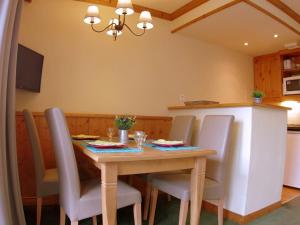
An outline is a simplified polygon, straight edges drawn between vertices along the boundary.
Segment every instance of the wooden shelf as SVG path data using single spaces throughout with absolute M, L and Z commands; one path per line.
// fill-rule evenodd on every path
M 283 72 L 284 76 L 288 76 L 298 74 L 300 75 L 300 68 L 297 68 L 293 69 L 284 69 Z

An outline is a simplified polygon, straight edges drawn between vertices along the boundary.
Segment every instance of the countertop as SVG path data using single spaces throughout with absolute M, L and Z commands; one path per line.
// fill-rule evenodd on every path
M 197 109 L 216 108 L 223 108 L 240 107 L 258 107 L 274 109 L 281 110 L 290 110 L 290 108 L 277 105 L 268 104 L 260 103 L 262 104 L 250 103 L 226 103 L 224 104 L 216 104 L 202 105 L 184 106 L 172 106 L 168 107 L 168 110 L 180 110 L 193 109 Z

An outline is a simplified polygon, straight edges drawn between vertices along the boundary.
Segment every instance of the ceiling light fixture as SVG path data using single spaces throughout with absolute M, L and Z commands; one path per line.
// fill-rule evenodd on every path
M 279 35 L 278 34 L 274 34 L 274 38 L 278 38 Z
M 133 15 L 134 11 L 131 0 L 118 0 L 118 3 L 115 12 L 118 16 L 118 18 L 112 18 L 109 22 L 108 26 L 101 30 L 96 30 L 95 25 L 101 23 L 101 18 L 99 13 L 99 9 L 96 5 L 91 5 L 88 7 L 86 15 L 84 19 L 84 22 L 90 25 L 93 31 L 99 33 L 106 31 L 107 35 L 112 36 L 116 40 L 119 35 L 121 35 L 125 26 L 134 36 L 141 36 L 145 34 L 147 30 L 153 29 L 152 18 L 150 11 L 142 11 L 139 18 L 139 22 L 137 24 L 137 28 L 142 29 L 142 33 L 137 33 L 132 30 L 126 23 L 126 15 Z
M 244 45 L 247 46 L 250 44 L 247 42 L 245 42 Z

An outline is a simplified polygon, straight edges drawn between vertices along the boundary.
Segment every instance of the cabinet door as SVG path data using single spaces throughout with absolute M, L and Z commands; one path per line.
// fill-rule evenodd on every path
M 264 97 L 269 98 L 275 98 L 282 97 L 282 81 L 281 64 L 280 55 L 278 54 L 273 54 L 269 55 L 261 56 L 254 58 L 254 79 L 255 89 L 260 90 L 264 92 L 266 96 Z

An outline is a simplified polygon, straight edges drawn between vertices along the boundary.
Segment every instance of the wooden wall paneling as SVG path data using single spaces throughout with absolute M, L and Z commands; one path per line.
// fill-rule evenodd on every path
M 32 152 L 30 146 L 29 140 L 25 126 L 23 116 L 17 116 L 16 119 L 16 127 L 17 149 L 17 154 L 19 170 L 19 176 L 20 180 L 21 192 L 23 197 L 26 198 L 30 196 L 34 196 L 36 191 L 35 186 L 35 182 L 33 182 L 35 179 L 35 173 L 34 173 Z
M 104 137 L 108 137 L 107 134 L 107 130 L 110 126 L 111 127 L 115 128 L 114 119 L 115 118 L 105 118 L 104 123 L 103 129 L 102 132 L 103 130 L 103 135 Z M 114 136 L 117 137 L 118 135 L 117 129 L 115 129 L 115 133 Z
M 160 128 L 162 121 L 148 120 L 146 120 L 145 123 L 145 128 L 144 128 L 146 133 L 148 134 L 148 138 L 150 139 L 167 138 L 161 134 L 166 133 L 164 132 L 160 132 L 161 130 Z
M 172 125 L 172 121 L 164 121 L 160 124 L 159 125 L 159 130 L 160 128 L 159 132 L 160 136 L 166 139 L 169 137 L 170 130 Z
M 46 118 L 42 115 L 37 115 L 35 116 L 34 116 L 38 132 L 40 140 L 41 146 L 43 153 L 43 158 L 48 160 L 44 160 L 45 165 L 46 169 L 55 168 L 56 168 L 56 162 L 54 152 L 49 130 L 48 125 Z
M 102 137 L 107 137 L 106 130 L 108 127 L 112 127 L 112 119 L 106 118 L 96 117 L 98 118 L 90 118 L 89 121 L 89 133 L 93 135 L 98 135 Z
M 72 135 L 83 134 L 87 134 L 89 130 L 89 118 L 87 117 L 82 117 L 66 116 L 67 123 L 69 127 L 70 133 Z
M 144 131 L 145 133 L 145 120 L 137 118 L 136 121 L 136 123 L 134 127 L 130 132 L 137 131 Z
M 147 134 L 149 139 L 153 139 L 155 138 L 155 134 L 154 125 L 153 121 L 147 120 L 148 121 L 144 121 L 144 130 Z

